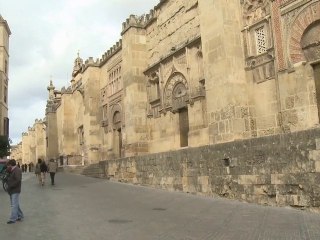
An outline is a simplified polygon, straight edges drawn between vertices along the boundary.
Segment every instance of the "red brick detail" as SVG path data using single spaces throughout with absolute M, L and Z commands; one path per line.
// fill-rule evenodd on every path
M 317 20 L 320 20 L 320 2 L 317 2 L 305 8 L 294 21 L 291 28 L 292 30 L 290 35 L 289 46 L 290 59 L 292 63 L 296 63 L 305 60 L 305 58 L 302 50 L 300 44 L 302 37 L 303 34 L 307 27 L 311 24 Z M 283 2 L 283 0 L 279 1 Z
M 282 1 L 283 0 L 277 0 L 272 3 L 272 10 L 271 8 L 272 14 L 272 25 L 274 29 L 274 39 L 276 50 L 276 52 L 275 53 L 278 64 L 278 70 L 281 71 L 285 69 L 286 69 L 286 65 L 284 59 L 283 43 L 282 38 L 281 20 L 280 5 Z

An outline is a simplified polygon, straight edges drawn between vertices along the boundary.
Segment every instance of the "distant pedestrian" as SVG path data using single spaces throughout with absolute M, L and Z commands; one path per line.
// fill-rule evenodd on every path
M 55 185 L 54 179 L 55 181 L 55 175 L 58 169 L 58 165 L 57 162 L 54 161 L 54 159 L 50 159 L 48 166 L 48 170 L 50 174 L 51 181 L 51 185 Z
M 18 161 L 17 166 L 19 169 L 20 167 L 20 163 Z
M 42 184 L 41 177 L 41 171 L 40 166 L 42 162 L 43 161 L 39 158 L 37 163 L 35 167 L 35 174 L 37 178 L 40 185 Z
M 44 160 L 42 160 L 40 165 L 41 177 L 41 185 L 44 186 L 46 177 L 46 174 L 48 170 L 48 168 Z
M 16 222 L 16 221 L 20 221 L 24 219 L 24 215 L 20 207 L 19 199 L 21 191 L 22 176 L 22 172 L 20 168 L 17 167 L 16 162 L 14 159 L 12 159 L 8 161 L 8 169 L 10 173 L 10 174 L 8 178 L 8 194 L 10 195 L 11 211 L 11 215 L 9 221 L 7 221 L 7 224 L 12 224 Z
M 22 172 L 25 172 L 25 168 L 23 163 L 21 167 Z
M 28 168 L 26 163 L 24 164 L 25 172 L 28 172 Z
M 32 163 L 29 163 L 27 166 L 29 170 L 29 172 L 32 172 Z

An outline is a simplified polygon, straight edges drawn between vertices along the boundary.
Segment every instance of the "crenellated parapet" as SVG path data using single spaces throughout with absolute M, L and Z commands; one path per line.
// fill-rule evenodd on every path
M 61 88 L 61 94 L 72 94 L 73 90 L 72 92 L 72 88 L 70 85 L 68 88 L 64 87 Z
M 134 15 L 130 15 L 129 18 L 127 18 L 125 22 L 122 23 L 122 30 L 121 35 L 123 35 L 126 31 L 132 27 L 139 28 L 145 28 L 147 25 L 148 24 L 156 19 L 156 11 L 155 9 L 151 9 L 149 13 L 150 14 L 144 14 L 140 16 Z
M 122 39 L 121 39 L 117 42 L 111 47 L 108 51 L 103 54 L 101 59 L 100 60 L 100 65 L 102 65 L 107 61 L 113 56 L 117 53 L 122 49 Z
M 126 31 L 132 27 L 139 28 L 144 28 L 146 24 L 146 15 L 144 14 L 140 16 L 134 15 L 130 15 L 129 18 L 128 17 L 124 23 L 123 21 L 122 28 L 122 34 L 121 32 L 122 36 Z
M 169 0 L 160 0 L 158 4 L 154 8 L 150 10 L 148 14 L 144 14 L 140 16 L 135 15 L 131 15 L 127 18 L 125 22 L 122 23 L 122 30 L 121 35 L 123 35 L 126 31 L 132 27 L 139 28 L 144 28 L 149 24 L 157 19 L 157 13 L 156 15 L 157 9 L 158 9 L 166 2 Z
M 90 57 L 86 60 L 85 61 L 81 69 L 81 72 L 83 72 L 89 67 L 98 67 L 99 65 L 99 63 L 100 61 L 98 57 L 95 61 L 93 58 L 94 57 Z
M 42 124 L 43 122 L 43 120 L 41 119 L 35 119 L 35 124 Z

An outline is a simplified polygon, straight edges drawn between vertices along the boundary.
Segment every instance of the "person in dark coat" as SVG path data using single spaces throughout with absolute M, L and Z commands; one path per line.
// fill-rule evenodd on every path
M 43 161 L 39 158 L 37 163 L 35 167 L 35 171 L 34 171 L 40 185 L 42 185 L 41 172 L 40 166 L 42 162 Z
M 47 165 L 44 160 L 42 162 L 41 160 L 40 167 L 41 181 L 41 185 L 44 186 L 46 177 L 46 173 L 48 172 L 48 169 Z
M 22 172 L 20 168 L 16 166 L 16 160 L 12 159 L 8 161 L 7 165 L 8 170 L 10 173 L 7 184 L 8 184 L 8 193 L 10 197 L 11 209 L 11 215 L 9 221 L 7 221 L 7 224 L 12 224 L 16 222 L 17 221 L 21 221 L 24 217 L 24 215 L 20 207 L 19 199 L 21 191 L 22 176 Z

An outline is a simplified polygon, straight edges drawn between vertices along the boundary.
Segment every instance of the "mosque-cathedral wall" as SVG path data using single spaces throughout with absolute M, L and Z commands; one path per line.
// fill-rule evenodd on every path
M 100 140 L 101 144 L 100 151 L 100 159 L 111 159 L 116 157 L 120 157 L 120 151 L 119 146 L 114 143 L 118 142 L 119 134 L 117 130 L 113 126 L 113 120 L 115 115 L 120 116 L 117 112 L 122 113 L 123 105 L 123 99 L 122 62 L 122 48 L 120 44 L 117 49 L 108 59 L 104 61 L 101 67 L 100 78 L 100 92 L 99 113 L 98 115 L 101 129 L 100 132 Z M 117 125 L 121 125 L 121 121 L 121 117 L 116 121 L 120 121 Z
M 10 157 L 11 159 L 15 159 L 21 166 L 22 162 L 22 142 L 19 143 L 15 145 L 11 145 L 11 150 Z
M 59 152 L 63 155 L 78 155 L 82 157 L 82 163 L 142 154 L 173 150 L 183 147 L 192 147 L 303 130 L 312 127 L 319 122 L 317 102 L 317 88 L 314 78 L 319 68 L 317 63 L 319 56 L 309 49 L 318 49 L 317 35 L 319 27 L 319 1 L 310 1 L 306 3 L 299 1 L 234 1 L 227 5 L 222 1 L 209 2 L 202 0 L 183 1 L 179 0 L 162 1 L 148 14 L 140 17 L 132 15 L 122 24 L 122 39 L 107 51 L 100 59 L 94 60 L 90 58 L 84 62 L 79 58 L 75 61 L 71 89 L 71 93 L 61 95 L 61 102 L 57 110 L 59 143 Z M 64 122 L 70 114 L 70 125 Z M 79 144 L 79 133 L 83 138 L 83 143 Z M 67 101 L 62 99 L 71 98 Z
M 17 157 L 21 154 L 21 158 L 20 164 L 26 164 L 33 163 L 35 164 L 39 158 L 43 160 L 47 160 L 46 143 L 46 132 L 45 121 L 40 119 L 40 120 L 36 119 L 33 125 L 33 126 L 28 128 L 28 132 L 23 133 L 22 136 L 21 147 L 16 150 L 20 150 L 22 152 L 15 156 Z
M 122 38 L 97 60 L 89 59 L 84 61 L 78 56 L 75 61 L 70 87 L 56 91 L 53 86 L 49 87 L 49 98 L 47 106 L 47 132 L 48 144 L 47 153 L 59 159 L 61 164 L 70 165 L 88 165 L 111 161 L 107 171 L 112 172 L 112 164 L 120 164 L 121 177 L 128 176 L 128 182 L 135 166 L 128 166 L 117 160 L 128 157 L 133 163 L 138 156 L 182 150 L 188 159 L 189 149 L 206 146 L 230 146 L 228 142 L 234 142 L 243 149 L 247 148 L 248 140 L 260 142 L 271 148 L 269 137 L 286 135 L 295 138 L 294 133 L 318 128 L 320 99 L 320 47 L 319 42 L 320 30 L 320 0 L 278 0 L 274 1 L 258 0 L 225 1 L 221 0 L 210 1 L 204 0 L 162 0 L 148 14 L 141 16 L 132 15 L 123 23 L 121 32 Z M 233 177 L 232 172 L 225 172 L 221 178 L 224 182 Z M 243 156 L 243 165 L 249 157 L 261 161 L 259 157 L 248 152 L 249 156 Z M 293 172 L 300 171 L 293 163 L 287 173 L 289 178 Z M 195 173 L 202 167 L 192 161 Z M 241 192 L 242 186 L 236 196 L 249 200 Z M 249 170 L 244 172 L 248 179 L 254 178 Z M 29 139 L 29 153 L 33 155 L 32 144 Z M 181 184 L 188 184 L 188 178 L 183 178 Z M 208 176 L 204 175 L 199 181 L 207 181 Z M 141 166 L 141 174 L 147 174 Z M 318 171 L 318 163 L 314 170 Z M 210 191 L 216 191 L 214 186 Z M 301 161 L 308 161 L 302 157 Z

